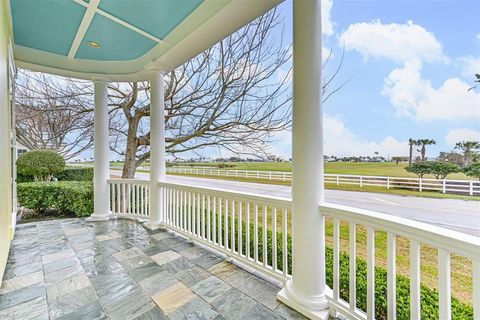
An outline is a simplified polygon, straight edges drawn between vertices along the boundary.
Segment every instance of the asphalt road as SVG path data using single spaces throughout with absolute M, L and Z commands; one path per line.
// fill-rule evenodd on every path
M 326 201 L 330 203 L 345 205 L 380 212 L 387 214 L 423 222 L 447 228 L 480 237 L 480 202 L 451 199 L 439 199 L 375 193 L 335 190 L 328 189 L 326 193 Z M 199 186 L 220 188 L 228 190 L 253 193 L 287 198 L 291 198 L 291 187 L 287 186 L 252 183 L 223 180 L 215 180 L 203 178 L 189 177 L 168 175 L 167 180 L 172 182 L 189 184 Z M 135 178 L 144 179 L 149 179 L 149 173 L 137 173 Z M 112 170 L 110 174 L 119 176 L 120 172 Z

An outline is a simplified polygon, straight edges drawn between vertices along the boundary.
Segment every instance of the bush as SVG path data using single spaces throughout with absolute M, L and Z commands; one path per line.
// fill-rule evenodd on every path
M 93 168 L 71 167 L 66 167 L 65 170 L 54 175 L 59 181 L 93 181 Z M 17 172 L 17 177 L 16 182 L 18 183 L 29 182 L 33 182 L 34 180 L 33 176 L 24 175 Z
M 459 166 L 453 163 L 445 162 L 441 161 L 437 161 L 435 162 L 431 162 L 430 165 L 430 173 L 434 175 L 437 179 L 445 179 L 448 174 L 460 172 L 461 170 Z
M 71 167 L 66 167 L 65 170 L 55 175 L 56 178 L 60 181 L 93 181 L 93 168 Z
M 410 165 L 405 168 L 406 171 L 416 174 L 419 178 L 424 178 L 422 177 L 426 174 L 430 174 L 432 172 L 432 168 L 431 163 L 423 161 L 424 162 L 418 162 Z
M 480 179 L 480 162 L 475 162 L 471 164 L 468 167 L 464 168 L 463 172 L 468 176 Z
M 47 210 L 52 209 L 57 210 L 59 214 L 74 214 L 79 217 L 88 216 L 93 212 L 93 184 L 90 182 L 74 182 L 68 181 L 66 182 L 34 182 L 22 183 L 17 185 L 17 196 L 19 204 L 24 207 L 33 210 L 36 214 L 43 215 Z
M 65 161 L 61 155 L 53 151 L 47 150 L 33 150 L 35 151 L 30 151 L 23 154 L 17 159 L 16 164 L 18 173 L 25 176 L 33 176 L 34 181 L 50 181 L 53 175 L 64 170 L 65 166 Z

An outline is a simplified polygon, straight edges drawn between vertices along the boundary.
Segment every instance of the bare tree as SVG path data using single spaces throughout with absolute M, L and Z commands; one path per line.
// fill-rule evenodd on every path
M 282 27 L 282 21 L 274 9 L 165 76 L 166 151 L 175 157 L 181 157 L 192 152 L 199 154 L 202 150 L 214 148 L 228 150 L 237 155 L 268 156 L 268 143 L 274 139 L 274 133 L 290 129 L 291 122 L 291 48 L 272 36 L 272 31 Z M 150 133 L 147 120 L 150 112 L 148 81 L 139 83 L 117 84 L 111 86 L 111 104 L 117 111 L 114 116 L 119 125 L 114 130 L 114 142 L 111 148 L 124 157 L 123 178 L 132 178 L 137 167 L 149 158 Z M 324 100 L 340 89 L 345 83 L 333 90 L 326 90 L 338 73 L 343 59 L 342 53 L 341 61 L 334 73 L 323 85 Z M 332 58 L 331 52 L 324 65 Z
M 16 96 L 16 129 L 17 141 L 31 150 L 40 149 L 47 149 L 56 151 L 67 159 L 74 157 L 91 147 L 93 136 L 92 124 L 93 120 L 91 97 L 92 97 L 91 85 L 87 82 L 61 78 L 39 73 L 20 70 L 18 74 Z

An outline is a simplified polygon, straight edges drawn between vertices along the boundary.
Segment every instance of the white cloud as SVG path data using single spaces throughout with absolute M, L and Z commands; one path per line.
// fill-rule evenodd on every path
M 466 128 L 462 128 L 460 129 L 453 129 L 449 130 L 445 138 L 446 143 L 451 146 L 454 147 L 457 142 L 464 141 L 480 141 L 480 131 L 478 131 Z
M 393 137 L 389 136 L 380 141 L 369 141 L 358 136 L 349 129 L 341 116 L 334 116 L 325 114 L 324 119 L 324 154 L 328 155 L 345 156 L 373 156 L 375 151 L 379 152 L 381 156 L 388 157 L 404 155 L 408 155 L 408 145 L 407 141 L 399 141 Z M 270 148 L 270 152 L 284 157 L 289 159 L 291 152 L 291 132 L 285 131 L 280 133 L 275 134 L 276 143 Z
M 324 122 L 325 147 L 324 152 L 326 155 L 349 156 L 359 155 L 368 156 L 373 156 L 375 151 L 379 152 L 382 157 L 405 155 L 408 151 L 408 145 L 406 141 L 404 142 L 399 141 L 393 137 L 388 136 L 381 141 L 369 141 L 358 136 L 348 129 L 343 119 L 339 116 L 335 116 L 325 115 Z
M 466 77 L 471 78 L 472 78 L 472 80 L 474 75 L 480 73 L 480 57 L 474 58 L 476 57 L 471 56 L 467 56 L 467 57 L 460 58 L 460 60 L 463 66 L 462 74 Z
M 415 61 L 424 61 L 428 62 L 441 61 L 447 62 L 447 58 L 444 56 L 441 43 L 436 39 L 435 35 L 424 28 L 410 21 L 404 24 L 382 24 L 380 20 L 375 20 L 368 23 L 358 23 L 350 25 L 344 33 L 340 37 L 341 44 L 345 43 L 346 50 L 356 50 L 365 58 L 386 58 L 396 62 Z
M 397 110 L 398 114 L 413 117 L 419 120 L 465 120 L 480 118 L 480 94 L 473 90 L 468 90 L 471 86 L 467 83 L 457 78 L 452 78 L 448 79 L 438 88 L 434 88 L 429 80 L 423 79 L 421 75 L 421 62 L 405 62 L 404 67 L 395 69 L 391 72 L 385 80 L 384 86 L 382 94 L 389 97 L 390 101 Z
M 331 17 L 331 11 L 333 3 L 333 1 L 331 0 L 323 0 L 321 1 L 322 19 L 322 33 L 326 35 L 331 35 L 334 33 L 333 28 L 333 23 Z

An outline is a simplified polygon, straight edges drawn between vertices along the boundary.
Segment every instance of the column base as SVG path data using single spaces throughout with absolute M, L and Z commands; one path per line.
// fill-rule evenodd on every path
M 91 222 L 96 222 L 107 221 L 111 219 L 111 215 L 109 214 L 93 214 L 89 217 L 85 219 L 87 220 L 84 221 Z
M 152 231 L 160 229 L 164 229 L 165 228 L 163 224 L 161 223 L 153 223 L 147 222 L 142 225 L 147 229 Z
M 291 285 L 291 280 L 288 280 L 285 286 L 282 290 L 277 293 L 277 299 L 283 303 L 288 306 L 307 317 L 311 319 L 318 320 L 325 320 L 329 319 L 328 301 L 327 296 L 322 297 L 318 299 L 311 299 L 302 295 L 296 293 L 293 289 Z

